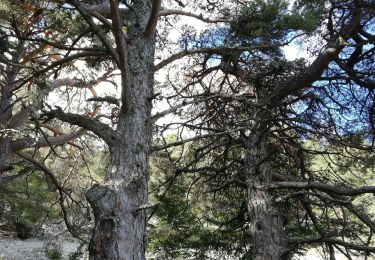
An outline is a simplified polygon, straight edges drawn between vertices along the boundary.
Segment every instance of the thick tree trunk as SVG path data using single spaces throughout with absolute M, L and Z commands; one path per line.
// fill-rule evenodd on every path
M 11 134 L 8 130 L 8 123 L 12 115 L 13 108 L 12 101 L 12 92 L 13 84 L 17 76 L 18 69 L 16 66 L 9 68 L 6 74 L 6 79 L 5 84 L 2 84 L 0 91 L 0 177 L 1 173 L 7 170 L 7 164 L 9 163 L 10 155 Z M 23 44 L 19 44 L 18 49 L 17 49 L 19 53 L 15 54 L 12 60 L 15 64 L 19 62 L 21 55 L 23 51 Z M 1 178 L 0 181 L 1 184 Z
M 266 187 L 270 182 L 270 168 L 267 162 L 266 139 L 259 132 L 250 136 L 246 143 L 246 152 L 244 164 L 248 188 L 247 189 L 247 205 L 250 221 L 249 229 L 252 236 L 253 250 L 253 259 L 260 260 L 275 260 L 286 259 L 287 248 L 286 237 L 283 231 L 282 218 L 280 215 L 271 195 Z
M 129 25 L 128 34 L 131 39 L 127 44 L 127 65 L 128 69 L 126 77 L 122 77 L 123 102 L 125 101 L 119 115 L 116 139 L 110 147 L 111 158 L 106 178 L 103 184 L 92 187 L 87 194 L 87 198 L 94 210 L 95 222 L 94 234 L 89 247 L 90 259 L 103 259 L 140 260 L 145 259 L 145 244 L 146 212 L 142 207 L 147 203 L 148 189 L 147 191 L 148 179 L 149 148 L 151 140 L 151 125 L 149 119 L 151 115 L 151 102 L 153 90 L 153 73 L 154 39 L 144 39 L 143 34 L 151 8 L 151 1 L 136 1 L 134 8 L 136 15 L 134 25 Z
M 10 148 L 10 139 L 8 138 L 4 135 L 0 134 L 0 187 L 3 183 L 1 182 L 3 181 L 1 177 L 3 172 L 7 171 L 7 165 L 9 162 L 10 154 L 9 150 L 10 152 L 9 146 Z

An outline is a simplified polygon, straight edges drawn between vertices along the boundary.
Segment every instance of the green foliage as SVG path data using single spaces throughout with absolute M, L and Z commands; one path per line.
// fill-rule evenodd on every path
M 62 259 L 62 253 L 60 249 L 58 248 L 54 248 L 50 249 L 46 251 L 46 255 L 49 260 L 58 260 Z
M 250 243 L 250 237 L 248 232 L 241 226 L 231 229 L 225 227 L 224 223 L 230 223 L 231 214 L 240 198 L 224 198 L 223 196 L 214 198 L 214 196 L 209 194 L 200 194 L 196 187 L 190 188 L 190 177 L 182 177 L 173 184 L 169 189 L 168 195 L 160 196 L 155 196 L 161 203 L 157 210 L 155 221 L 155 225 L 151 228 L 149 233 L 150 241 L 148 250 L 153 253 L 157 253 L 158 257 L 172 259 L 179 259 L 182 257 L 189 257 L 193 259 L 205 259 L 209 254 L 214 252 L 219 255 L 241 255 L 246 252 L 245 248 L 239 249 L 238 246 Z M 239 192 L 241 198 L 243 196 L 242 192 Z M 204 183 L 196 184 L 198 187 Z
M 60 215 L 58 207 L 50 205 L 55 199 L 55 194 L 50 184 L 46 180 L 43 174 L 37 171 L 32 171 L 26 178 L 13 181 L 2 190 L 2 195 L 10 207 L 10 210 L 4 213 L 3 220 L 11 221 L 17 219 L 29 225 L 33 225 L 40 221 L 47 213 L 51 217 L 56 219 Z
M 7 206 L 9 205 L 1 217 L 1 221 L 11 223 L 17 221 L 31 228 L 38 227 L 41 222 L 48 218 L 49 220 L 62 219 L 63 216 L 60 204 L 60 195 L 52 179 L 44 173 L 32 167 L 19 163 L 21 164 L 14 171 L 23 171 L 27 172 L 26 176 L 15 180 L 1 190 L 1 194 Z M 90 220 L 90 214 L 84 194 L 93 181 L 98 181 L 102 179 L 105 173 L 106 162 L 108 155 L 105 151 L 101 152 L 100 148 L 96 149 L 96 153 L 89 153 L 85 154 L 81 150 L 81 155 L 75 163 L 64 158 L 74 159 L 76 150 L 63 147 L 56 147 L 55 151 L 59 153 L 61 157 L 52 156 L 44 162 L 49 167 L 56 177 L 59 183 L 63 184 L 65 191 L 69 192 L 70 197 L 64 196 L 65 200 L 63 204 L 67 211 L 73 227 L 81 234 L 89 233 L 89 230 L 81 230 L 81 226 L 86 226 Z M 41 149 L 36 156 L 44 157 L 49 151 Z M 86 142 L 91 142 L 88 138 Z M 84 160 L 80 160 L 83 156 Z M 71 199 L 75 199 L 73 203 Z
M 150 200 L 160 202 L 154 213 L 150 222 L 148 251 L 153 255 L 161 259 L 205 259 L 209 257 L 232 257 L 239 258 L 248 254 L 251 239 L 244 223 L 246 212 L 244 205 L 244 191 L 240 189 L 223 189 L 217 192 L 208 192 L 212 187 L 211 182 L 207 182 L 203 175 L 179 172 L 178 168 L 182 168 L 195 156 L 197 144 L 191 143 L 184 148 L 180 147 L 170 150 L 169 156 L 164 152 L 156 153 L 152 159 L 151 168 L 152 170 L 150 184 L 151 196 Z M 171 143 L 175 137 L 171 137 L 166 140 Z M 204 161 L 202 165 L 210 161 Z
M 291 10 L 289 11 L 288 2 L 283 0 L 264 1 L 260 0 L 252 1 L 242 9 L 240 14 L 235 20 L 231 22 L 231 29 L 235 36 L 241 38 L 259 39 L 263 42 L 274 42 L 284 39 L 288 37 L 288 33 L 299 30 L 309 32 L 315 30 L 320 23 L 323 5 L 315 6 L 315 8 L 303 8 L 297 5 Z
M 325 183 L 329 183 L 334 186 L 343 187 L 360 187 L 370 185 L 374 185 L 375 169 L 375 157 L 373 153 L 356 149 L 310 141 L 311 142 L 305 142 L 304 147 L 308 150 L 318 152 L 309 156 L 310 161 L 309 165 L 311 180 Z M 374 219 L 375 215 L 375 203 L 373 194 L 365 194 L 346 201 L 353 206 L 347 207 L 343 207 L 346 203 L 337 204 L 333 203 L 322 206 L 318 203 L 312 206 L 312 210 L 316 216 L 320 216 L 317 223 L 309 229 L 312 232 L 323 232 L 345 236 L 352 241 L 359 241 L 368 239 L 368 228 L 363 221 L 361 221 L 357 214 L 366 214 L 370 219 Z M 359 134 L 354 137 L 347 138 L 356 138 L 359 143 L 364 142 L 363 138 L 358 137 Z M 295 233 L 302 232 L 301 229 L 296 229 Z M 343 197 L 337 197 L 338 200 L 343 200 Z M 315 201 L 315 197 L 311 197 L 311 201 Z M 356 210 L 349 210 L 351 208 Z

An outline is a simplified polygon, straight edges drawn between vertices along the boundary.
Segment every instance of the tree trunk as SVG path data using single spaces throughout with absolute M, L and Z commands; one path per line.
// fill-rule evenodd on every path
M 94 210 L 95 222 L 94 234 L 89 246 L 90 259 L 140 260 L 145 259 L 145 246 L 146 212 L 142 208 L 147 202 L 148 192 L 147 187 L 148 183 L 149 149 L 151 138 L 151 124 L 149 120 L 151 113 L 151 99 L 153 92 L 153 73 L 154 39 L 148 40 L 144 39 L 143 34 L 149 16 L 151 5 L 149 1 L 136 1 L 133 7 L 136 18 L 134 24 L 128 24 L 128 34 L 131 40 L 128 40 L 126 48 L 127 64 L 128 69 L 126 77 L 122 76 L 122 96 L 125 101 L 119 115 L 115 143 L 109 147 L 111 156 L 106 178 L 103 184 L 94 186 L 87 192 L 87 198 Z
M 283 230 L 282 219 L 274 202 L 272 196 L 266 188 L 270 183 L 271 179 L 270 174 L 270 167 L 267 161 L 266 140 L 264 136 L 259 132 L 250 136 L 246 142 L 246 151 L 244 165 L 248 188 L 247 189 L 247 205 L 250 221 L 249 229 L 252 236 L 253 250 L 253 259 L 260 260 L 275 260 L 286 259 L 287 249 L 286 237 Z
M 0 187 L 3 183 L 1 182 L 3 181 L 1 177 L 5 171 L 7 171 L 7 165 L 9 162 L 10 154 L 9 150 L 10 152 L 9 146 L 10 148 L 10 139 L 4 135 L 7 135 L 5 134 L 0 134 Z
M 13 85 L 16 80 L 18 71 L 18 66 L 8 66 L 6 73 L 5 80 L 5 84 L 2 84 L 0 91 L 0 177 L 1 173 L 7 170 L 7 165 L 9 162 L 11 152 L 10 150 L 11 138 L 11 134 L 8 130 L 8 123 L 12 115 L 13 109 L 12 99 L 12 95 Z M 17 49 L 17 53 L 13 56 L 12 61 L 15 65 L 19 62 L 22 56 L 24 47 L 23 43 L 19 43 Z M 1 184 L 1 178 L 0 181 Z
M 12 95 L 7 91 L 4 90 L 4 88 L 1 92 L 0 101 L 0 186 L 2 185 L 4 181 L 1 177 L 6 170 L 7 172 L 7 166 L 9 162 L 10 156 L 10 145 L 11 141 L 10 132 L 8 132 L 7 127 L 7 123 L 11 115 L 12 108 L 10 107 L 11 101 L 10 95 Z

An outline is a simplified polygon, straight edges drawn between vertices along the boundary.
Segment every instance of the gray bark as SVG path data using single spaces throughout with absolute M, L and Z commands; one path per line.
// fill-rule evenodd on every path
M 288 251 L 286 235 L 283 230 L 282 218 L 268 189 L 260 187 L 267 187 L 271 181 L 271 170 L 267 162 L 267 153 L 265 137 L 259 132 L 250 135 L 246 142 L 246 151 L 244 163 L 245 169 L 245 173 L 248 187 L 246 200 L 250 219 L 249 229 L 252 236 L 253 250 L 253 259 L 260 260 L 268 260 L 285 259 Z
M 7 130 L 9 127 L 9 123 L 11 119 L 13 110 L 12 99 L 13 90 L 15 81 L 17 76 L 18 70 L 17 66 L 8 66 L 5 76 L 3 84 L 1 84 L 0 95 L 0 177 L 3 172 L 7 170 L 11 152 L 10 150 L 11 140 L 11 136 Z M 12 62 L 16 64 L 19 62 L 22 56 L 24 49 L 23 43 L 19 43 L 17 47 L 17 51 L 12 58 Z M 0 180 L 0 184 L 4 184 L 6 179 L 2 178 Z
M 266 132 L 267 126 L 260 124 L 253 127 L 252 135 L 246 140 L 246 153 L 244 162 L 247 185 L 247 204 L 250 220 L 250 231 L 253 241 L 253 259 L 261 260 L 288 259 L 288 244 L 291 240 L 287 238 L 283 228 L 282 219 L 271 193 L 271 188 L 276 185 L 287 187 L 298 188 L 313 187 L 328 190 L 328 186 L 313 184 L 299 184 L 287 182 L 271 183 L 271 174 L 273 171 L 267 161 L 266 136 L 262 133 Z M 303 89 L 308 87 L 321 77 L 322 73 L 326 70 L 331 61 L 335 59 L 344 47 L 342 43 L 346 41 L 356 29 L 359 24 L 361 13 L 358 5 L 353 11 L 353 15 L 347 25 L 343 27 L 341 33 L 334 36 L 323 50 L 305 71 L 298 76 L 294 76 L 288 80 L 276 90 L 271 93 L 264 93 L 259 100 L 258 105 L 268 108 L 263 111 L 254 112 L 254 117 L 258 119 L 254 122 L 265 122 L 268 117 L 265 111 L 270 110 L 280 105 L 280 102 L 287 97 Z M 358 193 L 370 190 L 370 188 L 359 190 L 344 189 L 335 189 L 336 193 Z M 360 1 L 355 1 L 357 6 Z
M 151 9 L 151 1 L 135 1 L 134 6 L 134 24 L 130 24 L 128 30 L 128 40 L 125 50 L 126 64 L 122 64 L 125 69 L 121 72 L 127 76 L 122 75 L 122 106 L 118 120 L 118 125 L 115 136 L 116 140 L 109 146 L 111 156 L 106 178 L 102 184 L 93 186 L 87 193 L 87 198 L 94 210 L 95 222 L 94 233 L 89 247 L 90 259 L 116 259 L 131 260 L 145 259 L 145 241 L 146 213 L 142 208 L 147 202 L 148 165 L 151 136 L 151 98 L 153 91 L 153 75 L 152 71 L 154 51 L 154 37 L 148 40 L 144 39 L 143 34 Z
M 9 163 L 10 152 L 9 154 L 10 148 L 10 139 L 4 136 L 0 136 L 0 177 L 2 174 L 2 173 L 6 171 L 8 167 L 7 166 L 8 161 Z M 1 183 L 1 178 L 0 179 L 0 185 Z

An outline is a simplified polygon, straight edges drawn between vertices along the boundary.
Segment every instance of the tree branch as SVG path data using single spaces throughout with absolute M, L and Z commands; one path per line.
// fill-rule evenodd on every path
M 28 161 L 37 167 L 41 170 L 47 175 L 49 176 L 56 187 L 57 189 L 62 191 L 70 197 L 69 193 L 65 191 L 65 190 L 62 186 L 59 181 L 49 168 L 44 164 L 37 161 L 37 160 L 30 156 L 24 153 L 20 152 L 16 152 L 17 155 L 22 158 Z
M 82 127 L 92 132 L 96 135 L 102 139 L 103 139 L 110 147 L 115 140 L 115 131 L 106 124 L 92 118 L 88 116 L 83 115 L 79 115 L 72 113 L 66 113 L 59 109 L 46 112 L 45 115 L 49 118 L 56 118 L 62 121 L 67 122 L 73 125 L 77 125 Z
M 375 225 L 374 221 L 373 221 L 365 214 L 351 203 L 349 201 L 348 203 L 344 203 L 343 206 L 345 207 L 351 212 L 361 221 L 367 225 L 374 234 L 375 232 Z
M 354 69 L 343 62 L 341 61 L 336 61 L 336 62 L 342 70 L 346 72 L 352 81 L 353 81 L 357 84 L 370 90 L 374 90 L 375 88 L 375 81 L 371 80 L 371 78 L 369 78 L 363 77 L 363 80 L 360 80 L 355 69 Z
M 225 97 L 222 95 L 213 95 L 203 98 L 199 99 L 195 99 L 191 101 L 183 101 L 183 102 L 163 111 L 158 112 L 151 117 L 151 120 L 154 122 L 160 118 L 169 114 L 170 113 L 174 112 L 180 108 L 187 106 L 191 104 L 196 104 L 202 102 L 204 102 L 210 100 L 214 98 L 224 98 L 231 99 L 231 96 Z
M 65 86 L 67 86 L 81 88 L 90 88 L 108 79 L 109 75 L 112 73 L 113 69 L 108 69 L 103 75 L 95 79 L 90 81 L 86 81 L 80 80 L 76 78 L 62 78 L 54 80 L 49 84 L 53 87 L 53 89 L 60 87 Z
M 196 14 L 189 12 L 181 10 L 177 10 L 165 9 L 163 10 L 161 10 L 158 15 L 160 18 L 160 16 L 179 15 L 185 16 L 192 17 L 207 23 L 213 23 L 228 22 L 231 20 L 223 18 L 215 19 L 206 18 L 201 14 Z
M 322 52 L 308 68 L 297 76 L 295 76 L 282 86 L 279 90 L 274 92 L 274 94 L 269 96 L 265 98 L 260 102 L 266 106 L 270 107 L 274 107 L 278 105 L 284 98 L 301 90 L 305 88 L 309 87 L 316 81 L 320 79 L 320 77 L 327 68 L 330 62 L 334 60 L 345 46 L 345 40 L 346 42 L 357 27 L 359 23 L 361 14 L 360 10 L 357 6 L 353 12 L 353 17 L 347 26 L 342 27 L 341 34 L 335 35 L 328 44 L 326 49 Z
M 64 205 L 64 194 L 70 198 L 70 199 L 76 203 L 78 203 L 64 188 L 60 183 L 60 182 L 56 177 L 54 173 L 44 164 L 39 162 L 32 157 L 28 155 L 21 152 L 16 152 L 17 155 L 33 164 L 33 165 L 37 167 L 48 176 L 49 176 L 59 193 L 59 201 L 63 214 L 64 221 L 70 233 L 75 237 L 81 240 L 82 240 L 74 229 L 72 225 L 69 220 L 67 211 Z
M 332 238 L 316 237 L 295 237 L 289 239 L 289 242 L 293 244 L 304 244 L 323 243 L 327 243 L 339 245 L 344 247 L 348 249 L 357 250 L 355 251 L 371 252 L 375 252 L 375 247 L 371 247 L 363 245 L 358 245 L 347 242 L 337 239 Z
M 352 196 L 356 196 L 368 193 L 375 193 L 375 186 L 365 186 L 358 188 L 340 187 L 318 182 L 308 182 L 288 181 L 284 181 L 280 182 L 272 182 L 269 188 L 274 189 L 282 189 L 286 188 L 291 189 L 314 189 L 328 193 L 332 193 L 337 195 Z
M 88 101 L 105 102 L 119 106 L 120 104 L 120 103 L 119 99 L 115 98 L 116 97 L 107 96 L 105 97 L 100 97 L 90 98 L 86 100 Z
M 187 138 L 183 140 L 176 141 L 172 143 L 165 144 L 165 145 L 154 146 L 150 149 L 154 152 L 154 151 L 158 151 L 173 147 L 182 145 L 186 143 L 201 139 L 208 138 L 210 138 L 224 135 L 242 130 L 248 129 L 246 128 L 238 128 L 232 131 L 224 131 L 210 134 L 200 135 L 195 136 L 190 138 Z
M 144 37 L 147 40 L 151 39 L 151 38 L 154 33 L 156 29 L 159 13 L 159 12 L 161 5 L 161 0 L 153 0 L 152 8 L 151 11 L 149 19 L 145 30 Z
M 89 51 L 91 52 L 80 52 L 61 59 L 59 60 L 54 62 L 48 66 L 43 69 L 37 71 L 25 79 L 19 84 L 18 85 L 16 89 L 20 88 L 31 80 L 41 75 L 54 68 L 59 66 L 70 62 L 80 58 L 87 57 L 100 56 L 104 56 L 109 55 L 105 52 L 95 52 Z
M 82 129 L 75 132 L 70 133 L 68 134 L 51 137 L 46 138 L 42 137 L 38 139 L 30 137 L 19 139 L 12 141 L 10 148 L 11 152 L 16 152 L 26 148 L 33 147 L 38 148 L 42 147 L 46 147 L 54 145 L 61 145 L 70 142 L 75 139 L 82 135 L 86 130 Z
M 119 64 L 119 59 L 118 55 L 107 38 L 105 34 L 100 27 L 95 24 L 91 16 L 88 11 L 79 1 L 75 0 L 68 0 L 68 2 L 72 4 L 82 16 L 95 34 L 97 35 L 116 63 L 118 66 Z
M 240 47 L 221 47 L 203 48 L 191 50 L 185 50 L 178 53 L 172 55 L 166 59 L 160 62 L 154 66 L 154 70 L 156 71 L 177 60 L 189 55 L 206 53 L 204 54 L 215 54 L 222 55 L 235 51 L 244 51 L 263 50 L 276 47 L 281 47 L 287 44 L 288 43 L 282 43 L 282 44 L 260 45 L 256 46 Z
M 128 77 L 129 73 L 128 72 L 127 49 L 127 45 L 126 45 L 124 32 L 122 30 L 122 24 L 118 6 L 117 1 L 113 0 L 110 0 L 111 13 L 112 15 L 113 33 L 115 38 L 118 55 L 119 55 L 118 66 L 121 72 L 121 95 L 122 107 L 123 111 L 126 111 L 129 105 L 128 98 L 128 88 L 129 90 L 128 81 Z
M 97 18 L 99 18 L 95 16 L 98 14 L 102 16 L 103 18 L 108 19 L 112 19 L 110 7 L 109 2 L 110 1 L 106 0 L 99 4 L 93 4 L 91 5 L 86 7 L 87 10 Z M 119 8 L 119 13 L 120 11 L 121 16 L 127 16 L 129 13 L 129 9 Z

